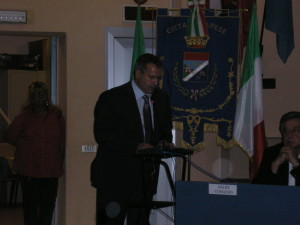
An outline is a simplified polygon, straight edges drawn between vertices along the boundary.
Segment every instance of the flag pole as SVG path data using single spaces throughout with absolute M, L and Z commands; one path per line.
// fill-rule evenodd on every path
M 262 57 L 263 51 L 263 44 L 262 44 L 264 32 L 265 21 L 266 7 L 266 1 L 268 0 L 265 0 L 264 9 L 262 23 L 261 27 L 260 40 L 260 53 Z

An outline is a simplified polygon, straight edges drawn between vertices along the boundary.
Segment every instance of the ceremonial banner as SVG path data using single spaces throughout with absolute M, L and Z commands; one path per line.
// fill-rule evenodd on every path
M 226 149 L 231 148 L 234 144 L 232 137 L 236 104 L 238 49 L 239 12 L 237 10 L 233 11 L 228 10 L 219 16 L 214 16 L 214 10 L 205 10 L 205 17 L 207 22 L 209 34 L 207 40 L 198 40 L 187 38 L 187 22 L 190 9 L 181 9 L 181 16 L 168 16 L 167 9 L 159 9 L 157 19 L 157 55 L 162 60 L 164 67 L 164 72 L 162 88 L 167 91 L 170 95 L 174 121 L 177 129 L 183 129 L 183 141 L 182 145 L 188 148 L 201 149 L 204 143 L 203 136 L 204 131 L 211 132 L 218 132 L 217 144 Z

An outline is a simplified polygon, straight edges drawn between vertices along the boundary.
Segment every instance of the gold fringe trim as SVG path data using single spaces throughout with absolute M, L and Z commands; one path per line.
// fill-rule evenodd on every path
M 226 141 L 222 138 L 218 136 L 217 135 L 216 141 L 218 146 L 220 146 L 225 149 L 228 150 L 232 148 L 237 144 L 235 140 L 233 139 L 232 139 L 228 141 Z
M 198 145 L 192 146 L 188 143 L 186 142 L 182 139 L 180 142 L 180 146 L 187 149 L 192 149 L 195 153 L 201 151 L 205 150 L 205 143 L 204 141 L 197 144 Z
M 250 159 L 248 160 L 253 161 L 253 159 L 248 153 L 246 149 L 242 146 L 234 139 L 233 139 L 235 142 L 237 146 L 238 144 L 238 146 L 242 151 L 242 152 L 246 154 L 246 156 Z
M 235 139 L 232 139 L 228 141 L 225 140 L 219 136 L 217 136 L 216 140 L 216 144 L 217 146 L 221 146 L 224 149 L 229 150 L 235 146 L 238 145 L 246 155 L 250 158 L 246 151 L 243 147 L 239 145 Z M 187 142 L 182 139 L 179 142 L 180 147 L 194 150 L 194 152 L 197 152 L 205 150 L 205 141 L 203 141 L 199 143 L 194 146 L 192 146 Z M 216 124 L 204 124 L 204 132 L 211 132 L 218 133 L 218 125 Z M 183 122 L 173 121 L 173 125 L 174 129 L 181 131 L 183 131 Z
M 176 131 L 177 130 L 183 131 L 183 122 L 173 121 L 173 127 Z
M 218 131 L 218 125 L 216 124 L 211 124 L 205 123 L 204 126 L 204 132 L 212 132 L 217 133 Z

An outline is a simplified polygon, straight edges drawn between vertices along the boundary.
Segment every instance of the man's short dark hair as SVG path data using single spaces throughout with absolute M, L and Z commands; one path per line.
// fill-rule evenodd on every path
M 135 71 L 138 70 L 142 73 L 147 69 L 147 64 L 149 64 L 150 63 L 155 65 L 160 69 L 162 68 L 162 64 L 157 56 L 154 55 L 149 53 L 148 53 L 141 55 L 136 61 L 135 67 Z
M 300 119 L 300 112 L 294 111 L 290 111 L 292 112 L 289 112 L 283 115 L 282 116 L 280 120 L 280 121 L 279 129 L 282 135 L 283 132 L 285 123 L 289 120 L 294 119 Z

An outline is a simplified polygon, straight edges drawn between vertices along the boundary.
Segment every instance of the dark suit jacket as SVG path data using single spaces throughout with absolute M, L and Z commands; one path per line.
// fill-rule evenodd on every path
M 278 144 L 265 149 L 263 158 L 262 163 L 259 170 L 257 174 L 254 178 L 252 182 L 252 183 L 256 184 L 260 184 L 281 185 L 288 185 L 289 167 L 289 163 L 287 162 L 283 163 L 279 168 L 277 174 L 273 174 L 271 170 L 271 166 L 272 162 L 276 159 L 279 153 L 279 152 L 283 145 L 284 144 L 280 143 Z M 298 168 L 291 171 L 292 175 L 296 178 L 296 183 L 298 187 L 300 180 L 300 167 L 298 167 Z
M 118 194 L 125 196 L 129 192 L 135 192 L 136 199 L 140 199 L 143 194 L 141 190 L 143 185 L 142 176 L 142 159 L 135 155 L 138 144 L 144 142 L 142 123 L 134 93 L 130 82 L 104 92 L 100 96 L 95 107 L 94 114 L 94 135 L 95 139 L 98 144 L 98 149 L 97 154 L 91 165 L 91 184 L 103 193 L 103 202 L 108 202 L 118 198 Z M 156 90 L 152 95 L 154 111 L 154 132 L 152 136 L 151 144 L 155 146 L 162 140 L 172 141 L 172 135 L 171 131 L 172 127 L 171 113 L 168 95 L 160 90 Z

